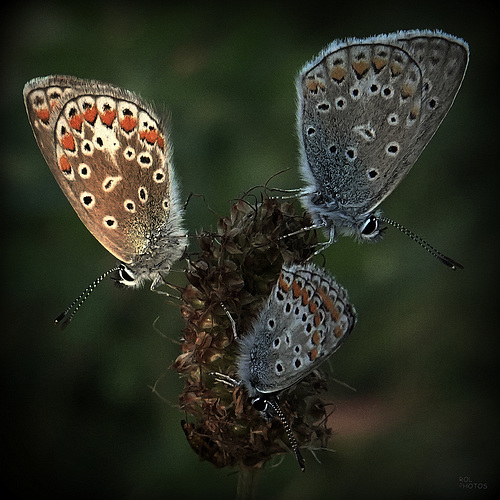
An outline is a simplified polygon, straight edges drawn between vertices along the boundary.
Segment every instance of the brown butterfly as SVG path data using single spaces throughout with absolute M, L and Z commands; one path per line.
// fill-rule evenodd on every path
M 35 79 L 27 83 L 24 89 L 24 96 L 27 113 L 38 145 L 57 182 L 83 223 L 94 236 L 120 263 L 95 280 L 55 322 L 61 321 L 73 309 L 65 324 L 69 322 L 87 296 L 105 277 L 114 272 L 118 274 L 117 282 L 125 286 L 139 287 L 146 281 L 152 281 L 151 290 L 164 283 L 164 276 L 175 262 L 181 258 L 187 245 L 187 235 L 182 225 L 183 210 L 180 201 L 172 163 L 172 150 L 165 124 L 151 107 L 134 93 L 109 84 L 67 76 L 56 75 Z

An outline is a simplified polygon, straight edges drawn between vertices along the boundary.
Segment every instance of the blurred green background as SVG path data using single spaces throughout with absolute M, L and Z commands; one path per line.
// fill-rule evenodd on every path
M 2 164 L 1 168 L 3 325 L 1 357 L 2 415 L 3 488 L 15 497 L 31 494 L 53 498 L 80 495 L 129 498 L 234 498 L 237 475 L 200 461 L 190 448 L 179 425 L 185 415 L 175 407 L 182 382 L 168 367 L 179 353 L 180 328 L 179 307 L 148 291 L 120 291 L 106 280 L 91 297 L 65 332 L 53 327 L 52 320 L 94 278 L 114 264 L 114 259 L 87 232 L 58 188 L 35 143 L 23 106 L 22 87 L 32 77 L 60 73 L 107 81 L 136 92 L 168 110 L 171 118 L 175 165 L 185 198 L 191 192 L 203 194 L 220 215 L 227 214 L 231 199 L 283 169 L 291 169 L 273 182 L 280 187 L 298 187 L 294 79 L 300 67 L 333 39 L 415 28 L 438 28 L 468 40 L 472 52 L 468 72 L 453 108 L 410 174 L 383 205 L 383 211 L 465 265 L 465 270 L 453 273 L 397 231 L 389 229 L 381 243 L 363 246 L 345 238 L 325 252 L 326 266 L 348 290 L 360 316 L 355 332 L 330 363 L 331 376 L 357 388 L 355 393 L 331 380 L 330 396 L 337 406 L 331 421 L 336 434 L 330 444 L 334 452 L 318 452 L 321 464 L 306 452 L 308 470 L 302 475 L 290 454 L 279 467 L 267 469 L 260 479 L 258 498 L 282 499 L 311 498 L 459 498 L 484 497 L 498 491 L 498 440 L 497 244 L 498 157 L 493 157 L 493 135 L 497 125 L 496 21 L 479 3 L 451 4 L 434 2 L 316 2 L 287 8 L 277 3 L 257 4 L 164 3 L 144 1 L 130 2 L 24 2 L 3 13 Z M 198 198 L 188 206 L 187 225 L 190 231 L 213 228 L 217 219 Z M 183 284 L 182 262 L 171 280 Z

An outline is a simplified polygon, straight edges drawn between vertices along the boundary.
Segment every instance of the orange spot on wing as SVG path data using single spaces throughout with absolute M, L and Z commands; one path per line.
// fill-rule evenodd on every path
M 334 66 L 334 68 L 330 71 L 330 75 L 332 79 L 339 83 L 341 83 L 344 79 L 347 73 L 345 69 L 341 66 Z
M 75 141 L 73 135 L 69 133 L 65 133 L 61 138 L 60 141 L 62 147 L 67 150 L 74 151 L 76 150 Z
M 392 62 L 390 66 L 391 74 L 392 77 L 398 76 L 402 73 L 403 69 L 401 65 L 399 63 L 393 62 Z
M 340 338 L 342 337 L 344 333 L 341 327 L 337 325 L 334 329 L 334 335 L 336 338 Z
M 310 301 L 309 306 L 309 310 L 310 308 L 311 313 L 315 313 L 316 312 L 318 308 L 317 304 L 313 301 Z
M 309 302 L 309 296 L 306 289 L 304 288 L 302 292 L 302 305 L 306 306 Z
M 116 116 L 116 111 L 111 109 L 108 109 L 101 113 L 100 112 L 100 117 L 103 124 L 109 127 L 111 127 Z
M 319 90 L 323 90 L 323 92 L 326 88 L 324 83 L 314 78 L 308 78 L 305 83 L 306 86 L 308 90 L 316 94 Z
M 59 169 L 64 173 L 71 173 L 72 168 L 68 159 L 65 155 L 62 155 L 59 160 Z
M 131 116 L 127 115 L 120 121 L 120 125 L 122 129 L 126 132 L 130 132 L 136 127 L 137 123 L 137 119 Z
M 147 141 L 149 144 L 153 145 L 156 143 L 162 149 L 164 149 L 165 145 L 165 139 L 160 135 L 156 129 L 148 129 L 140 132 L 140 138 Z
M 383 67 L 387 65 L 387 58 L 377 57 L 378 56 L 374 57 L 372 61 L 374 66 L 377 71 L 380 71 Z
M 314 323 L 317 328 L 321 323 L 321 318 L 319 314 L 315 314 L 314 317 Z
M 329 311 L 332 317 L 335 322 L 338 321 L 339 317 L 340 317 L 339 312 L 330 296 L 327 294 L 323 288 L 320 288 L 318 292 L 323 302 L 323 304 L 326 310 Z
M 36 114 L 39 119 L 44 123 L 48 123 L 50 118 L 50 110 L 47 108 L 44 108 L 36 110 Z
M 69 124 L 71 128 L 80 132 L 82 128 L 83 119 L 81 114 L 79 114 L 72 116 L 69 120 Z
M 311 338 L 312 343 L 315 345 L 319 345 L 321 341 L 321 337 L 320 333 L 316 330 L 313 334 Z
M 401 98 L 404 99 L 413 96 L 415 90 L 411 85 L 404 83 L 401 89 Z
M 409 116 L 411 119 L 415 119 L 418 117 L 420 109 L 418 106 L 414 106 L 411 111 L 410 110 Z
M 358 77 L 362 76 L 369 70 L 370 66 L 366 61 L 361 60 L 361 61 L 352 64 L 352 66 Z
M 92 124 L 94 123 L 97 117 L 98 112 L 96 107 L 97 106 L 93 105 L 90 107 L 86 108 L 83 114 L 84 117 L 86 121 Z
M 290 285 L 284 280 L 283 275 L 281 272 L 278 282 L 278 284 L 279 288 L 285 292 L 285 293 L 289 291 L 290 287 Z
M 301 294 L 302 293 L 302 289 L 298 283 L 296 282 L 298 281 L 293 280 L 292 285 L 292 290 L 294 298 L 298 298 Z
M 319 354 L 318 349 L 314 348 L 316 349 L 311 350 L 308 354 L 311 361 L 313 361 L 317 358 Z

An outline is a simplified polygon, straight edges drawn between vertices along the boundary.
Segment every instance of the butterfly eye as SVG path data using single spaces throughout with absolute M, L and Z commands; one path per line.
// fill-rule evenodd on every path
M 124 267 L 120 267 L 118 271 L 119 276 L 120 278 L 119 282 L 133 282 L 136 280 L 128 269 Z
M 376 237 L 379 233 L 379 223 L 375 216 L 371 216 L 364 222 L 361 228 L 361 236 L 370 239 Z
M 266 400 L 260 397 L 256 397 L 252 402 L 252 405 L 256 410 L 260 412 L 264 412 L 267 408 L 268 404 L 267 404 Z

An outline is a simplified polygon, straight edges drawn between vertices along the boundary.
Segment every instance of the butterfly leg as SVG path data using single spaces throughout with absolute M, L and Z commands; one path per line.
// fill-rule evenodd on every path
M 309 226 L 304 227 L 300 229 L 279 237 L 278 240 L 282 240 L 308 231 L 318 229 L 322 229 L 326 227 L 326 222 L 322 222 L 319 224 L 316 223 Z
M 320 243 L 318 243 L 317 248 L 313 254 L 307 259 L 305 260 L 309 261 L 310 260 L 317 255 L 330 246 L 335 242 L 335 231 L 334 226 L 331 226 L 329 230 L 329 237 L 328 241 Z M 326 222 L 325 224 L 321 227 L 326 227 Z
M 241 381 L 238 381 L 227 375 L 217 372 L 210 372 L 209 374 L 213 376 L 217 382 L 222 383 L 230 387 L 235 388 L 241 385 Z
M 162 290 L 159 289 L 160 286 L 164 285 L 180 292 L 180 288 L 165 281 L 162 276 L 158 275 L 152 282 L 150 288 L 151 291 L 161 295 L 163 295 L 167 297 L 172 297 L 177 300 L 181 297 L 171 294 L 166 291 Z
M 297 189 L 288 189 L 274 188 L 269 189 L 272 191 L 276 191 L 281 193 L 285 193 L 285 195 L 283 196 L 270 196 L 270 199 L 285 200 L 291 199 L 295 199 L 301 196 L 303 190 L 299 188 Z
M 233 333 L 235 339 L 238 339 L 238 336 L 236 328 L 236 324 L 232 316 L 223 302 L 220 303 L 220 304 L 222 308 L 230 320 Z

